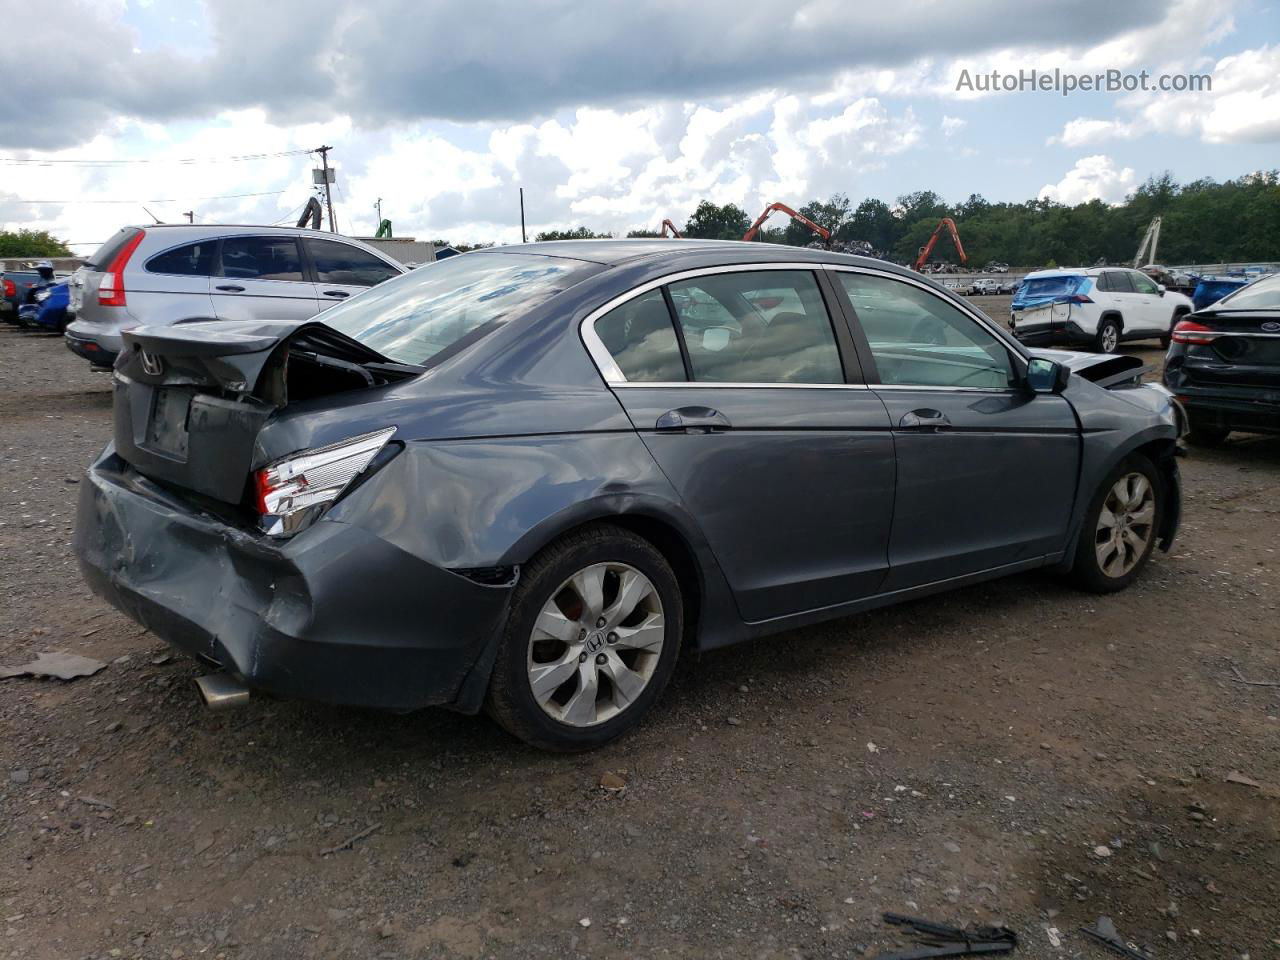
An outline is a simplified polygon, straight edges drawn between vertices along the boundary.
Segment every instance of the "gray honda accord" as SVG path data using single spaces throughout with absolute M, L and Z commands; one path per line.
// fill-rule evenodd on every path
M 82 483 L 76 542 L 83 573 L 95 591 L 169 643 L 216 668 L 201 686 L 210 704 L 243 701 L 253 692 L 402 711 L 433 705 L 490 714 L 511 733 L 542 748 L 573 751 L 603 744 L 635 725 L 661 695 L 682 651 L 707 649 L 1039 567 L 1064 572 L 1089 591 L 1118 591 L 1137 577 L 1157 545 L 1168 551 L 1178 527 L 1180 408 L 1133 357 L 1028 350 L 965 301 L 919 275 L 881 261 L 808 249 L 733 242 L 631 240 L 536 243 L 469 253 L 394 278 L 307 322 L 193 322 L 127 331 L 114 372 L 114 437 Z

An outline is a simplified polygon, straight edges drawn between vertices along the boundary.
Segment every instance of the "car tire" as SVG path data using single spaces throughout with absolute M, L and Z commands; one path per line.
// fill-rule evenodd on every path
M 1114 353 L 1120 343 L 1120 326 L 1114 318 L 1109 317 L 1100 321 L 1094 340 L 1094 348 L 1095 352 L 1106 354 Z
M 1071 571 L 1072 577 L 1080 588 L 1097 593 L 1111 593 L 1124 589 L 1138 576 L 1148 561 L 1157 541 L 1165 507 L 1166 488 L 1163 479 L 1149 458 L 1134 453 L 1120 463 L 1101 484 L 1091 500 L 1083 521 Z
M 674 670 L 683 638 L 683 597 L 671 565 L 649 541 L 616 525 L 600 523 L 562 537 L 523 567 L 500 643 L 485 705 L 489 713 L 507 732 L 536 747 L 557 752 L 573 752 L 597 748 L 633 728 L 660 697 Z M 604 618 L 625 608 L 624 584 L 634 584 L 636 593 L 649 589 L 628 614 L 606 624 Z M 658 650 L 634 645 L 660 640 Z M 613 678 L 626 679 L 627 692 Z M 590 587 L 599 572 L 599 590 Z M 593 594 L 598 598 L 587 602 L 582 597 Z
M 1209 447 L 1215 447 L 1223 444 L 1230 432 L 1229 428 L 1224 427 L 1214 422 L 1207 422 L 1195 417 L 1189 419 L 1187 438 L 1188 442 L 1196 446 Z

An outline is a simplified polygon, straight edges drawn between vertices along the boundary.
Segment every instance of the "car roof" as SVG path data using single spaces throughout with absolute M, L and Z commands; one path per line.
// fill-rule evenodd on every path
M 617 266 L 662 258 L 677 259 L 684 255 L 697 259 L 699 265 L 769 262 L 791 262 L 864 266 L 917 278 L 923 276 L 889 261 L 819 249 L 760 242 L 725 240 L 633 238 L 617 239 L 546 241 L 485 248 L 482 253 L 540 255 L 580 260 L 607 266 Z
M 1031 272 L 1026 275 L 1023 279 L 1035 279 L 1062 276 L 1098 276 L 1102 271 L 1123 270 L 1133 270 L 1129 267 L 1120 265 L 1113 266 L 1081 268 L 1057 268 Z

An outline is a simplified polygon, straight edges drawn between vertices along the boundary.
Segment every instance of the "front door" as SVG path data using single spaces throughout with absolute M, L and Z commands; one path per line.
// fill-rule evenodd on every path
M 742 618 L 754 622 L 846 602 L 878 592 L 885 576 L 894 484 L 893 444 L 883 403 L 858 381 L 853 347 L 847 329 L 836 335 L 818 277 L 811 269 L 724 269 L 647 290 L 597 319 L 593 329 L 607 355 L 603 370 L 646 445 L 708 541 L 734 593 Z
M 872 387 L 885 405 L 892 428 L 898 469 L 886 591 L 913 587 L 1036 559 L 1063 549 L 1076 488 L 1080 438 L 1073 410 L 1062 396 L 1030 393 L 1023 388 L 1020 358 L 985 324 L 921 283 L 890 275 L 832 270 L 833 277 L 848 296 L 858 338 L 880 382 Z
M 315 286 L 307 279 L 297 239 L 287 235 L 231 236 L 221 241 L 220 268 L 210 282 L 210 294 L 217 317 L 226 320 L 277 320 L 308 319 L 319 311 Z

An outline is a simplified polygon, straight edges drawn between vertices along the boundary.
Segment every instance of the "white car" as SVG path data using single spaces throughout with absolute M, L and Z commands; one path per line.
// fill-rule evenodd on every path
M 992 278 L 979 278 L 972 282 L 973 291 L 975 295 L 997 295 L 1000 291 L 1000 282 Z
M 1113 353 L 1122 341 L 1157 339 L 1167 348 L 1173 326 L 1193 308 L 1190 298 L 1166 289 L 1138 270 L 1113 267 L 1042 270 L 1027 275 L 1012 301 L 1010 327 L 1016 338 L 1027 345 L 1071 344 L 1089 346 L 1099 353 Z

